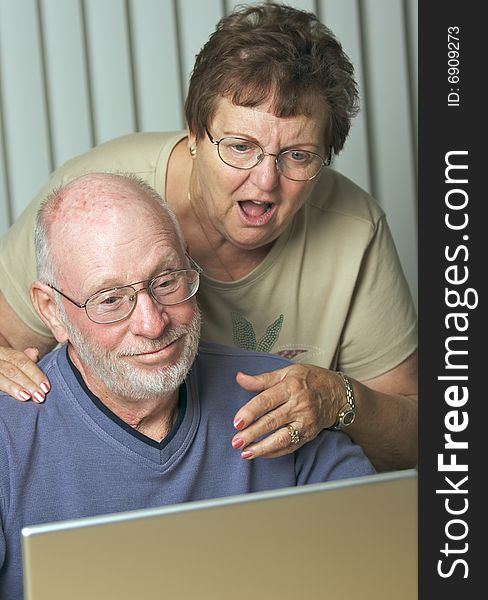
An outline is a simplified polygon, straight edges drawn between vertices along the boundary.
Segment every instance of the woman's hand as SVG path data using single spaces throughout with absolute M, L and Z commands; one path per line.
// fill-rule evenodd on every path
M 35 364 L 39 359 L 39 351 L 35 348 L 26 348 L 23 352 L 12 348 L 0 346 L 0 390 L 17 399 L 23 401 L 32 400 L 39 403 L 44 401 L 50 387 L 47 377 Z
M 239 385 L 246 390 L 258 393 L 235 414 L 234 425 L 239 431 L 232 440 L 232 446 L 240 451 L 243 458 L 251 459 L 259 456 L 273 458 L 292 452 L 307 442 L 315 438 L 320 431 L 334 424 L 338 413 L 345 402 L 344 385 L 339 375 L 334 372 L 317 366 L 295 364 L 278 370 L 254 376 L 238 373 L 236 379 Z M 261 435 L 266 437 L 255 442 Z
M 322 429 L 331 427 L 335 423 L 339 411 L 347 401 L 343 380 L 336 372 L 316 366 L 295 364 L 285 368 L 255 376 L 238 373 L 237 381 L 242 388 L 258 394 L 236 412 L 234 425 L 238 431 L 232 440 L 233 447 L 241 452 L 241 456 L 246 459 L 261 457 L 273 458 L 292 452 L 315 437 Z M 417 351 L 395 367 L 381 375 L 363 382 L 351 380 L 354 390 L 356 410 L 356 420 L 345 431 L 353 441 L 360 446 L 378 471 L 394 470 L 415 467 L 418 461 L 418 382 Z

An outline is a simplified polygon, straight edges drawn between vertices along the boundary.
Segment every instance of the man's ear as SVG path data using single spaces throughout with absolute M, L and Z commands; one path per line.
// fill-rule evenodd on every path
M 68 339 L 68 335 L 65 327 L 63 323 L 60 319 L 54 301 L 54 291 L 48 286 L 36 280 L 31 286 L 30 292 L 31 300 L 38 314 L 44 323 L 51 331 L 56 340 L 60 343 L 65 343 Z

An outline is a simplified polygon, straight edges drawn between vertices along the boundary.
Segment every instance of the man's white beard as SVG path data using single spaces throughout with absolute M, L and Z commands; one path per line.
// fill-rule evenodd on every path
M 189 325 L 176 327 L 168 330 L 159 338 L 155 340 L 147 339 L 137 347 L 116 351 L 108 350 L 89 340 L 75 327 L 69 321 L 65 315 L 60 315 L 68 332 L 69 338 L 74 350 L 86 371 L 96 376 L 104 386 L 114 394 L 135 400 L 143 400 L 152 398 L 177 390 L 184 380 L 194 361 L 197 352 L 200 334 L 201 316 L 198 309 Z M 184 347 L 180 359 L 176 363 L 155 368 L 139 368 L 125 359 L 125 357 L 146 352 L 156 351 L 181 337 L 184 338 Z

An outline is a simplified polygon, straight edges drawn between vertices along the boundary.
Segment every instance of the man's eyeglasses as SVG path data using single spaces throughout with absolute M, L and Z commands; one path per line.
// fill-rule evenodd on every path
M 317 176 L 323 167 L 330 165 L 331 157 L 331 150 L 326 160 L 321 156 L 313 152 L 297 149 L 284 150 L 278 154 L 268 153 L 257 143 L 243 138 L 235 137 L 225 137 L 215 141 L 207 129 L 206 131 L 210 142 L 216 146 L 220 159 L 229 166 L 245 170 L 251 169 L 259 164 L 267 156 L 275 156 L 275 163 L 278 170 L 283 176 L 291 180 L 298 181 L 310 180 Z
M 146 289 L 150 296 L 158 303 L 164 306 L 172 306 L 185 302 L 195 295 L 199 287 L 200 275 L 203 271 L 192 259 L 192 263 L 195 268 L 178 270 L 158 275 L 149 280 L 145 280 L 124 286 L 99 291 L 90 296 L 83 304 L 76 302 L 51 284 L 49 286 L 77 307 L 85 310 L 87 317 L 92 321 L 99 324 L 108 324 L 120 321 L 128 317 L 133 311 L 137 302 L 137 294 Z M 135 286 L 145 282 L 148 283 L 136 291 Z

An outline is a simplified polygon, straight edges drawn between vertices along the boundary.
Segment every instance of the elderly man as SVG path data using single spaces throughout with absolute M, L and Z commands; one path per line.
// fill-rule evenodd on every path
M 199 282 L 199 269 L 186 254 L 175 219 L 156 193 L 141 181 L 119 175 L 98 173 L 82 176 L 51 194 L 40 208 L 35 236 L 39 279 L 31 287 L 31 298 L 40 316 L 61 345 L 41 362 L 53 385 L 48 403 L 23 405 L 8 397 L 0 397 L 0 597 L 12 600 L 23 597 L 19 529 L 30 524 L 243 493 L 374 473 L 362 451 L 341 432 L 326 431 L 294 453 L 274 459 L 242 460 L 238 442 L 231 446 L 234 413 L 251 395 L 236 383 L 237 370 L 253 374 L 289 364 L 281 358 L 198 342 L 200 319 L 195 297 Z M 300 436 L 296 428 L 290 427 L 292 441 Z

